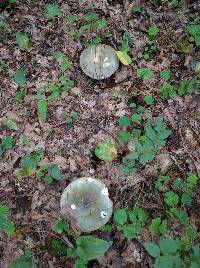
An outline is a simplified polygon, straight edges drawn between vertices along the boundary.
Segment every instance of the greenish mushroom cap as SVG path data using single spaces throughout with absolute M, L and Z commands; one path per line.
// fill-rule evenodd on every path
M 117 70 L 119 66 L 119 62 L 117 56 L 116 58 L 116 54 L 115 49 L 108 45 L 98 44 L 100 45 L 94 45 L 87 48 L 82 51 L 80 58 L 80 64 L 81 68 L 85 74 L 94 79 L 101 80 L 99 79 L 104 79 L 109 77 Z
M 97 179 L 90 177 L 81 178 L 77 179 L 69 184 L 65 189 L 61 197 L 61 213 L 66 216 L 70 216 L 75 222 L 77 228 L 84 232 L 88 232 L 99 229 L 101 226 L 106 224 L 109 220 L 112 214 L 113 203 L 109 198 L 108 194 L 108 190 L 104 183 Z

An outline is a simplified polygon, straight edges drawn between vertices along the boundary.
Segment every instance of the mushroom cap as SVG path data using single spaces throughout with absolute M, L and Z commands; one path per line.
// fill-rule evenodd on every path
M 94 79 L 101 80 L 99 79 L 104 79 L 109 77 L 118 69 L 119 65 L 119 61 L 117 57 L 116 56 L 116 52 L 114 48 L 108 45 L 100 44 L 98 45 L 94 45 L 87 48 L 83 50 L 80 56 L 80 64 L 81 68 L 85 74 Z
M 85 232 L 89 232 L 100 228 L 101 226 L 106 224 L 109 220 L 112 214 L 113 208 L 113 204 L 108 195 L 108 190 L 104 183 L 97 179 L 90 177 L 84 177 L 75 180 L 68 185 L 63 192 L 61 198 L 61 213 L 66 216 L 70 216 L 74 220 L 76 225 L 81 231 Z

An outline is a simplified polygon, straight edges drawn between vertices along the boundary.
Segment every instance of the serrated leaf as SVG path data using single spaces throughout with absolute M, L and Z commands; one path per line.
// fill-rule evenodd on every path
M 159 29 L 157 26 L 150 26 L 148 30 L 148 34 L 151 36 L 156 36 L 160 30 Z
M 125 209 L 117 209 L 116 211 L 115 209 L 114 215 L 114 219 L 116 223 L 120 225 L 124 225 L 127 221 L 128 217 L 127 218 L 127 213 Z
M 63 72 L 65 72 L 71 65 L 71 64 L 67 58 L 64 58 L 64 59 L 59 66 L 60 70 Z
M 155 258 L 159 256 L 160 252 L 160 251 L 159 247 L 155 244 L 151 242 L 147 242 L 143 244 L 145 245 L 144 246 L 146 250 L 149 254 L 150 255 Z
M 61 172 L 57 164 L 50 164 L 52 165 L 48 166 L 48 176 L 50 176 L 54 179 L 58 181 L 61 180 Z
M 157 139 L 157 135 L 155 129 L 154 131 L 153 127 L 149 126 L 145 126 L 145 129 L 144 127 L 147 137 L 152 140 L 153 140 Z
M 99 141 L 97 144 L 96 148 L 95 149 L 95 155 L 100 159 L 106 161 L 112 161 L 117 155 L 117 150 L 114 144 L 113 144 L 108 141 Z
M 22 160 L 21 166 L 23 170 L 27 176 L 32 176 L 35 172 L 37 168 L 38 161 L 37 160 L 37 156 L 32 154 L 30 154 L 25 156 L 24 156 Z
M 128 238 L 129 239 L 137 238 L 136 237 L 136 233 L 134 227 L 134 225 L 131 224 L 127 225 L 127 226 L 123 228 L 123 232 L 124 236 Z
M 45 4 L 43 8 L 43 14 L 46 19 L 52 19 L 56 17 L 59 17 L 61 14 L 61 12 L 58 6 L 54 4 Z
M 129 126 L 131 122 L 130 118 L 126 116 L 121 116 L 123 117 L 120 117 L 118 121 L 120 126 L 123 127 L 128 127 Z
M 119 132 L 117 139 L 120 144 L 124 144 L 123 143 L 131 141 L 132 137 L 130 133 L 125 131 L 120 131 L 122 132 Z
M 153 72 L 148 68 L 140 68 L 138 69 L 137 70 L 137 77 L 139 78 L 143 77 L 144 79 L 148 79 L 152 77 L 153 77 Z
M 158 256 L 156 259 L 154 268 L 173 268 L 173 256 Z
M 54 51 L 52 54 L 53 59 L 57 59 L 63 56 L 65 54 L 61 51 Z
M 16 83 L 20 86 L 23 86 L 25 84 L 26 80 L 25 70 L 21 68 L 22 69 L 17 70 L 14 75 L 14 79 Z
M 15 230 L 15 226 L 13 221 L 7 221 L 4 226 L 4 232 L 9 235 L 13 234 Z
M 27 49 L 28 47 L 29 41 L 29 37 L 27 33 L 23 32 L 17 32 L 16 35 L 16 42 L 20 48 L 22 48 Z
M 122 64 L 126 66 L 131 64 L 132 63 L 132 59 L 131 58 L 127 53 L 126 51 L 116 51 L 117 58 L 119 59 Z
M 175 239 L 175 240 L 170 237 L 161 237 L 160 240 L 159 245 L 160 249 L 163 254 L 173 254 L 180 248 L 181 244 L 181 242 L 177 239 Z
M 4 118 L 2 122 L 4 126 L 10 129 L 11 130 L 17 130 L 15 131 L 19 130 L 19 129 L 16 123 L 9 118 Z

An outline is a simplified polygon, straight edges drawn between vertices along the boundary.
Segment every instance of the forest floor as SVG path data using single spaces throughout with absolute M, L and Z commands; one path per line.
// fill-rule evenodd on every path
M 157 244 L 160 234 L 153 236 L 149 229 L 153 218 L 160 217 L 167 226 L 167 234 L 171 237 L 183 237 L 190 226 L 196 235 L 190 242 L 191 246 L 199 243 L 200 212 L 200 189 L 197 182 L 193 190 L 192 202 L 176 204 L 178 209 L 186 211 L 188 218 L 187 225 L 180 224 L 177 219 L 166 215 L 170 209 L 163 197 L 168 190 L 181 196 L 181 192 L 175 189 L 172 182 L 178 177 L 186 181 L 190 172 L 200 177 L 200 95 L 194 81 L 191 91 L 187 89 L 192 79 L 198 77 L 200 54 L 195 38 L 185 29 L 194 22 L 199 25 L 199 1 L 189 1 L 187 7 L 178 2 L 174 7 L 171 0 L 162 5 L 159 1 L 139 1 L 105 0 L 92 2 L 70 0 L 66 1 L 56 1 L 62 14 L 50 20 L 45 19 L 43 12 L 44 1 L 34 1 L 28 0 L 6 5 L 1 8 L 0 21 L 0 82 L 0 105 L 1 117 L 0 134 L 1 144 L 0 167 L 0 204 L 9 208 L 9 219 L 14 222 L 15 230 L 11 235 L 0 230 L 0 267 L 5 268 L 12 261 L 31 249 L 33 259 L 41 267 L 73 268 L 74 259 L 64 256 L 55 256 L 48 248 L 48 239 L 55 238 L 64 239 L 62 234 L 55 233 L 52 228 L 53 221 L 62 218 L 60 211 L 60 197 L 65 187 L 77 177 L 92 176 L 101 180 L 107 185 L 114 209 L 140 207 L 149 215 L 147 222 L 135 239 L 128 239 L 116 228 L 109 232 L 95 231 L 90 234 L 106 240 L 113 245 L 105 255 L 91 262 L 87 267 L 124 267 L 128 268 L 145 267 L 153 267 L 154 260 L 143 247 L 144 242 L 153 241 Z M 144 132 L 144 125 L 147 119 L 161 117 L 167 130 L 171 130 L 171 135 L 166 138 L 165 145 L 158 149 L 154 159 L 143 164 L 136 163 L 136 173 L 126 175 L 122 171 L 122 160 L 133 148 L 134 137 L 129 141 L 119 142 L 119 131 L 130 132 L 136 128 Z M 86 76 L 80 68 L 79 57 L 88 42 L 109 44 L 118 50 L 120 45 L 127 45 L 132 62 L 129 66 L 121 65 L 115 74 L 104 80 L 93 80 Z M 42 156 L 37 166 L 57 164 L 62 174 L 61 180 L 47 181 L 43 178 L 35 178 L 35 172 L 24 177 L 20 173 L 22 160 L 26 155 L 33 154 L 39 147 L 43 148 Z M 111 142 L 117 148 L 117 156 L 111 161 L 104 161 L 95 156 L 95 149 L 98 142 L 104 140 Z M 68 90 L 54 89 L 59 93 L 56 97 L 48 98 L 52 93 L 45 84 L 56 84 L 61 75 L 67 76 L 72 83 Z M 127 128 L 119 124 L 119 118 L 137 113 L 136 107 L 143 109 L 140 119 L 135 119 Z M 155 182 L 161 176 L 169 176 L 170 182 L 160 191 L 155 189 Z M 38 109 L 38 99 L 42 97 L 48 102 L 48 107 L 42 119 Z M 137 69 L 145 68 L 152 73 L 147 80 L 137 74 Z M 51 54 L 56 51 L 61 51 L 68 60 L 62 67 L 62 58 L 56 59 Z M 19 31 L 28 34 L 28 46 L 26 40 L 16 42 L 16 35 Z M 19 68 L 24 71 L 25 77 L 17 77 L 16 72 Z M 150 96 L 151 104 L 144 101 L 144 96 Z M 6 136 L 11 145 L 2 144 Z M 82 234 L 67 222 L 77 235 Z M 93 13 L 98 14 L 98 18 L 94 16 L 84 17 Z M 180 85 L 181 81 L 186 81 L 186 87 Z M 161 89 L 165 82 L 165 96 Z M 173 92 L 173 84 L 178 86 Z

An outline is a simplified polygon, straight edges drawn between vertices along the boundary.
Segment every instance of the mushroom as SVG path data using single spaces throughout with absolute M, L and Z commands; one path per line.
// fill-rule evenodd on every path
M 85 74 L 94 79 L 101 80 L 99 79 L 104 79 L 109 77 L 118 69 L 119 65 L 119 61 L 117 57 L 116 58 L 116 53 L 115 49 L 108 45 L 100 44 L 98 45 L 94 45 L 87 48 L 82 51 L 80 58 L 80 64 L 81 68 Z
M 108 190 L 104 183 L 97 179 L 90 177 L 82 177 L 71 182 L 65 189 L 62 194 L 61 199 L 61 212 L 65 217 L 70 216 L 71 219 L 75 221 L 77 228 L 84 232 L 88 232 L 99 229 L 101 226 L 106 224 L 109 220 L 112 214 L 113 208 L 113 204 L 108 195 Z

